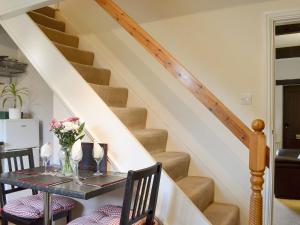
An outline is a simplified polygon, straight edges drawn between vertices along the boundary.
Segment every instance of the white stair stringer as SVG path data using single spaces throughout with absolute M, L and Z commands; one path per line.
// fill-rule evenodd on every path
M 84 80 L 81 76 L 25 13 L 8 19 L 2 19 L 0 22 L 3 27 L 45 81 L 54 92 L 75 115 L 80 117 L 86 124 L 87 129 L 94 138 L 109 145 L 109 157 L 117 168 L 122 171 L 126 171 L 130 169 L 138 169 L 152 165 L 155 161 L 144 148 L 111 110 Z M 185 195 L 173 181 L 163 172 L 160 186 L 160 190 L 156 215 L 167 225 L 210 225 L 210 223 L 194 204 Z

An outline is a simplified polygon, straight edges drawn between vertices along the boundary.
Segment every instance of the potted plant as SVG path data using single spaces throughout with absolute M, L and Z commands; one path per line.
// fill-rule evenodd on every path
M 3 100 L 2 101 L 2 107 L 4 108 L 6 104 L 9 100 L 12 100 L 13 106 L 13 108 L 9 108 L 9 119 L 20 119 L 21 117 L 21 109 L 23 105 L 23 96 L 28 95 L 29 91 L 28 88 L 22 87 L 24 88 L 18 88 L 16 84 L 17 83 L 10 83 L 12 84 L 5 85 L 2 90 L 0 96 Z M 20 107 L 16 107 L 18 106 L 18 103 Z

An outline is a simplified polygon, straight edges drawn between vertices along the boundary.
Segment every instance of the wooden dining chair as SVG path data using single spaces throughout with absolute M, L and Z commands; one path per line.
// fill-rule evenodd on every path
M 161 162 L 154 165 L 154 166 L 136 171 L 129 171 L 126 184 L 123 203 L 123 207 L 108 205 L 104 206 L 99 209 L 93 214 L 77 218 L 67 225 L 73 225 L 92 224 L 96 225 L 100 224 L 113 225 L 148 225 L 159 224 L 155 219 L 155 212 L 158 195 L 161 174 L 162 166 Z
M 11 201 L 7 203 L 6 195 L 20 191 L 25 189 L 13 186 L 6 188 L 6 185 L 2 184 L 0 186 L 0 193 L 1 215 L 2 225 L 6 225 L 10 222 L 19 225 L 43 225 L 43 197 L 41 193 L 39 195 L 36 191 L 32 191 L 33 195 L 19 198 Z M 34 165 L 33 151 L 30 147 L 29 149 L 17 150 L 13 151 L 13 150 L 5 152 L 0 152 L 0 173 L 17 171 L 25 169 L 33 169 Z M 67 223 L 71 221 L 71 211 L 75 206 L 76 202 L 73 200 L 62 196 L 52 195 L 52 210 L 54 213 L 53 220 L 57 220 L 66 217 Z M 7 163 L 8 171 L 5 171 L 3 167 L 5 165 L 5 161 Z M 26 168 L 25 163 L 28 159 L 29 166 Z

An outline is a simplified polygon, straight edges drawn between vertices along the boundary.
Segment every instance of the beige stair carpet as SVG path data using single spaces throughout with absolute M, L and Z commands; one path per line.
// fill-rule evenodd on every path
M 59 44 L 65 45 L 71 47 L 77 48 L 79 44 L 79 39 L 77 36 L 71 35 L 61 31 L 59 31 L 55 29 L 49 28 L 45 26 L 41 25 L 39 25 L 40 29 L 47 35 L 50 40 Z
M 147 112 L 148 111 L 144 108 L 125 108 L 115 107 L 111 107 L 111 109 L 118 117 L 124 124 L 126 126 L 130 129 L 133 130 L 142 130 L 146 128 Z
M 55 43 L 56 46 L 65 57 L 67 59 L 70 61 L 86 65 L 92 65 L 94 60 L 94 53 L 87 51 L 81 50 L 77 48 L 72 47 L 65 45 L 57 43 Z
M 147 150 L 152 154 L 163 152 L 165 152 L 167 143 L 168 136 L 168 132 L 166 130 L 160 129 L 142 129 L 138 130 L 131 131 L 134 135 Z
M 146 126 L 147 118 L 147 110 L 143 108 L 135 108 L 127 107 L 128 91 L 126 88 L 109 86 L 110 71 L 107 69 L 93 67 L 94 55 L 92 52 L 78 48 L 79 38 L 71 34 L 65 33 L 65 23 L 55 19 L 55 10 L 47 8 L 43 8 L 29 13 L 29 16 L 39 25 L 41 29 L 55 45 L 96 92 L 127 127 L 156 160 L 162 162 L 164 169 L 168 174 L 199 209 L 210 220 L 213 225 L 239 225 L 239 211 L 238 207 L 234 205 L 214 202 L 214 183 L 211 178 L 192 176 L 188 176 L 191 157 L 188 153 L 180 152 L 166 151 L 168 136 L 167 130 L 159 129 L 151 129 Z
M 100 68 L 96 68 L 92 66 L 76 63 L 72 62 L 73 67 L 78 71 L 85 80 L 89 83 L 103 85 L 109 85 L 110 78 L 111 74 L 110 70 Z
M 34 22 L 35 22 L 40 25 L 43 25 L 49 28 L 58 30 L 64 32 L 65 30 L 65 23 L 61 21 L 57 20 L 42 14 L 35 12 L 28 12 L 28 14 Z

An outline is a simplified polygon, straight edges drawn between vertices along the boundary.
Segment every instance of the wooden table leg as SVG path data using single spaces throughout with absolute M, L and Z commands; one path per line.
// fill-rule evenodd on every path
M 43 193 L 44 207 L 44 225 L 51 225 L 52 223 L 52 207 L 51 202 L 52 204 L 51 198 L 51 194 L 46 192 Z

